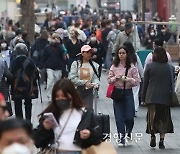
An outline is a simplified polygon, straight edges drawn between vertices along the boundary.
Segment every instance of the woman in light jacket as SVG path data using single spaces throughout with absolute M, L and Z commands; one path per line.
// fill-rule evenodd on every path
M 131 58 L 128 51 L 125 47 L 120 47 L 120 48 L 117 53 L 114 60 L 109 72 L 108 81 L 109 84 L 113 84 L 116 88 L 123 89 L 124 89 L 124 84 L 125 82 L 124 98 L 118 101 L 117 100 L 113 100 L 113 104 L 115 117 L 116 121 L 117 129 L 119 137 L 118 146 L 125 146 L 126 143 L 131 140 L 131 133 L 134 125 L 134 121 L 135 109 L 132 88 L 133 87 L 139 84 L 140 80 L 139 75 L 136 68 L 131 62 Z M 128 69 L 127 76 L 124 76 L 127 68 L 127 71 Z
M 100 76 L 98 72 L 99 66 L 97 63 L 91 60 L 92 56 L 92 53 L 95 51 L 88 45 L 84 45 L 81 49 L 81 56 L 82 54 L 81 60 L 73 62 L 71 68 L 69 75 L 69 79 L 74 83 L 77 88 L 77 90 L 79 93 L 81 97 L 86 104 L 86 106 L 92 108 L 93 106 L 93 88 L 98 88 L 100 84 L 99 78 Z
M 151 135 L 151 139 L 150 144 L 151 148 L 156 146 L 156 138 L 155 134 L 158 133 L 160 134 L 160 139 L 159 146 L 160 150 L 165 148 L 164 143 L 165 134 L 168 133 L 173 133 L 173 124 L 171 118 L 170 106 L 171 90 L 171 76 L 170 67 L 172 67 L 169 63 L 168 65 L 168 60 L 166 52 L 164 48 L 162 47 L 158 47 L 154 50 L 153 55 L 153 62 L 149 64 L 147 64 L 144 74 L 144 80 L 143 89 L 142 102 L 146 103 L 148 108 L 147 115 L 147 127 L 146 132 Z

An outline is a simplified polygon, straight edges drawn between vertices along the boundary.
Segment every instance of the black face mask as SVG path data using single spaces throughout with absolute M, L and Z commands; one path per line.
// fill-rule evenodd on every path
M 70 106 L 70 101 L 72 100 L 68 99 L 59 99 L 57 100 L 56 101 L 56 105 L 62 110 L 68 109 Z

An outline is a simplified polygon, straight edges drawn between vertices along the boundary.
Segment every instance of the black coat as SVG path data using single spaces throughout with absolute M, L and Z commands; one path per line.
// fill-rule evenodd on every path
M 33 99 L 38 98 L 38 89 L 36 80 L 37 80 L 39 76 L 38 71 L 36 67 L 31 58 L 30 58 L 26 56 L 19 56 L 12 61 L 10 67 L 12 75 L 13 73 L 14 78 L 12 84 L 12 98 L 15 99 L 13 98 L 29 99 Z
M 45 50 L 46 45 L 50 44 L 49 43 L 47 39 L 39 38 L 38 38 L 32 46 L 31 51 L 31 56 L 33 60 L 37 67 L 38 66 L 39 68 L 39 64 L 41 60 L 44 53 L 44 48 Z M 33 56 L 35 55 L 35 52 L 37 52 L 37 56 Z
M 94 61 L 100 65 L 101 66 L 103 62 L 103 57 L 107 56 L 105 55 L 106 53 L 102 44 L 103 43 L 101 43 L 98 41 L 94 42 L 96 43 L 91 43 L 90 41 L 89 45 L 92 46 L 90 47 L 94 49 L 94 51 L 93 55 L 96 55 L 98 57 L 95 59 L 92 60 Z
M 102 139 L 102 133 L 100 128 L 96 121 L 93 111 L 89 109 L 84 109 L 83 112 L 82 118 L 76 130 L 73 143 L 81 147 L 82 148 L 86 148 L 92 145 L 95 145 L 100 143 Z M 54 141 L 54 134 L 53 129 L 49 130 L 46 130 L 43 126 L 42 122 L 43 120 L 41 118 L 40 123 L 36 130 L 35 128 L 33 135 L 33 138 L 35 142 L 36 147 L 40 147 L 44 148 L 48 146 L 48 144 L 52 144 Z M 89 138 L 84 140 L 80 138 L 80 131 L 84 129 L 86 129 L 90 130 L 91 133 Z
M 44 53 L 41 61 L 39 66 L 40 68 L 44 68 L 44 67 L 49 69 L 56 70 L 62 70 L 62 69 L 64 62 L 64 49 L 62 45 L 60 44 L 53 44 L 55 45 L 49 44 L 51 45 L 47 45 L 44 51 Z

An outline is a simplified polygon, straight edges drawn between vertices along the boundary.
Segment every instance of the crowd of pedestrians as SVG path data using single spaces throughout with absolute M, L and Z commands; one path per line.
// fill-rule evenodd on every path
M 142 39 L 145 35 L 141 29 L 140 25 L 132 25 L 132 14 L 127 14 L 115 20 L 111 20 L 106 17 L 93 21 L 91 18 L 87 20 L 81 18 L 72 20 L 69 25 L 64 20 L 62 16 L 55 17 L 51 14 L 46 19 L 42 26 L 40 34 L 37 34 L 35 40 L 31 46 L 27 39 L 28 33 L 20 28 L 19 22 L 13 25 L 12 20 L 7 20 L 6 23 L 1 19 L 2 28 L 6 28 L 0 34 L 0 122 L 0 149 L 6 154 L 11 148 L 23 145 L 25 149 L 32 153 L 33 145 L 33 140 L 36 147 L 46 151 L 50 143 L 53 145 L 50 150 L 57 149 L 58 154 L 63 154 L 69 152 L 68 154 L 80 154 L 83 149 L 93 145 L 99 144 L 102 140 L 101 130 L 97 123 L 93 108 L 94 89 L 99 90 L 100 86 L 101 71 L 108 72 L 107 82 L 115 88 L 119 95 L 123 94 L 122 98 L 113 98 L 113 106 L 117 129 L 119 136 L 118 146 L 127 146 L 132 140 L 132 134 L 134 123 L 134 119 L 137 115 L 139 106 L 139 97 L 142 92 L 142 100 L 147 106 L 147 133 L 151 135 L 150 147 L 156 147 L 156 138 L 155 134 L 160 133 L 159 149 L 165 149 L 164 140 L 166 133 L 173 133 L 174 130 L 171 118 L 170 105 L 172 92 L 171 71 L 174 73 L 174 68 L 171 64 L 171 59 L 169 53 L 163 48 L 163 44 L 171 39 L 171 35 L 168 31 L 168 27 L 164 25 L 155 29 L 154 25 L 149 26 L 146 40 L 143 44 Z M 39 113 L 39 126 L 33 131 L 30 122 L 31 122 L 32 112 L 32 99 L 40 98 L 42 84 L 45 84 L 47 94 L 48 106 L 45 110 Z M 144 70 L 140 59 L 136 52 L 143 45 L 148 49 L 153 49 L 153 52 L 148 55 L 146 60 Z M 13 114 L 11 104 L 13 100 L 15 108 L 15 115 L 17 119 L 6 119 Z M 46 113 L 50 113 L 51 121 L 54 117 L 55 124 L 45 117 Z M 143 80 L 143 85 L 140 92 L 140 84 Z M 23 102 L 25 110 L 25 117 L 23 114 Z M 8 136 L 12 136 L 8 141 Z

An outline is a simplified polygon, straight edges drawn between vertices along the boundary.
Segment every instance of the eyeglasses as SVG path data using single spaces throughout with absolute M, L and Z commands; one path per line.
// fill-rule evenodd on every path
M 3 112 L 7 111 L 8 109 L 8 107 L 6 106 L 1 106 L 0 104 L 0 108 L 2 108 Z

